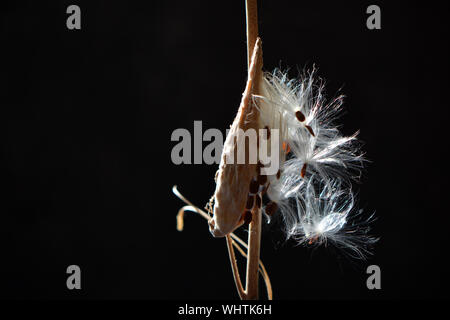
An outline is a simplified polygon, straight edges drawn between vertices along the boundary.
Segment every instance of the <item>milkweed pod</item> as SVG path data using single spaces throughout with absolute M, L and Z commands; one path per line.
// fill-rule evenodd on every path
M 249 144 L 239 140 L 246 137 L 236 133 L 240 130 L 246 131 L 252 128 L 256 132 L 260 129 L 259 112 L 252 100 L 252 95 L 258 92 L 260 83 L 262 82 L 262 73 L 261 68 L 262 64 L 261 39 L 257 38 L 251 60 L 246 87 L 236 116 L 225 141 L 216 182 L 216 189 L 214 195 L 214 214 L 210 225 L 210 231 L 214 237 L 223 237 L 230 233 L 243 224 L 242 215 L 245 211 L 251 182 L 253 181 L 257 174 L 257 163 L 251 163 L 248 159 L 243 163 L 237 163 L 237 161 L 229 161 L 226 159 L 232 159 L 239 153 L 238 146 L 245 145 L 245 154 L 248 155 L 249 151 Z

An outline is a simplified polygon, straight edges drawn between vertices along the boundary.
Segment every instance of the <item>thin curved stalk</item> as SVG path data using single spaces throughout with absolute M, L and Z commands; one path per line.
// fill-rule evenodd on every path
M 241 281 L 239 272 L 233 247 L 233 241 L 230 235 L 227 235 L 226 238 L 230 261 L 232 268 L 233 276 L 235 280 L 235 284 L 239 295 L 242 301 L 247 299 L 247 295 L 244 289 Z
M 184 227 L 184 215 L 185 211 L 189 211 L 197 213 L 205 219 L 208 220 L 211 218 L 207 213 L 194 205 L 188 200 L 178 191 L 177 186 L 174 186 L 172 189 L 173 193 L 180 199 L 187 204 L 179 210 L 176 218 L 177 220 L 177 230 L 182 231 Z M 268 299 L 271 300 L 273 299 L 273 295 L 271 283 L 270 278 L 266 269 L 264 265 L 260 259 L 259 261 L 259 266 L 258 270 L 264 280 L 266 286 Z M 239 245 L 243 247 L 248 250 L 248 246 L 243 240 L 233 233 L 228 234 L 232 239 L 232 244 L 244 258 L 247 258 L 247 255 L 244 251 Z M 239 274 L 237 270 L 237 264 L 236 267 L 237 274 Z M 234 261 L 236 260 L 234 256 Z M 228 239 L 227 242 L 228 245 Z M 231 254 L 230 257 L 231 260 Z M 241 285 L 242 288 L 242 282 Z

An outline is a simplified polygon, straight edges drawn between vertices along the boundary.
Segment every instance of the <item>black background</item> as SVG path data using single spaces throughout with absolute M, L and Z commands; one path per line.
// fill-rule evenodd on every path
M 175 230 L 175 216 L 182 203 L 170 191 L 176 183 L 182 193 L 201 208 L 213 193 L 216 165 L 173 165 L 170 156 L 172 131 L 179 127 L 193 131 L 193 120 L 203 120 L 203 129 L 214 128 L 225 130 L 234 118 L 246 80 L 245 11 L 243 1 L 19 1 L 2 4 L 1 27 L 1 94 L 0 117 L 2 157 L 0 223 L 0 298 L 45 298 L 222 299 L 237 298 L 224 240 L 211 238 L 206 222 L 193 214 L 187 216 L 183 233 Z M 405 1 L 265 1 L 260 2 L 259 12 L 265 69 L 291 67 L 291 76 L 297 76 L 297 70 L 316 64 L 320 76 L 327 80 L 327 92 L 333 96 L 341 87 L 346 96 L 342 130 L 348 135 L 358 130 L 370 163 L 360 185 L 360 206 L 379 216 L 372 233 L 381 238 L 368 262 L 350 262 L 332 248 L 309 249 L 282 242 L 278 231 L 264 228 L 261 256 L 271 276 L 275 299 L 337 299 L 448 298 L 448 213 L 446 139 L 445 112 L 449 104 L 441 97 L 448 92 L 448 40 L 447 25 L 448 7 L 429 2 L 420 7 Z M 66 268 L 73 263 L 82 269 L 82 291 L 66 290 Z M 66 29 L 66 7 L 71 4 L 82 7 L 82 30 Z M 382 13 L 382 30 L 366 29 L 366 7 L 378 3 Z M 382 290 L 366 289 L 366 267 L 371 264 L 380 265 Z

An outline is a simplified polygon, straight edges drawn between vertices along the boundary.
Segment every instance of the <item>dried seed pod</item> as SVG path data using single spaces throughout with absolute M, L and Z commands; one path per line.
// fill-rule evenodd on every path
M 244 212 L 247 202 L 247 196 L 249 192 L 256 193 L 259 191 L 259 184 L 254 180 L 257 164 L 247 162 L 243 164 L 239 164 L 235 161 L 227 164 L 226 159 L 232 155 L 236 155 L 238 151 L 238 146 L 243 142 L 238 139 L 246 139 L 237 134 L 240 129 L 245 132 L 249 129 L 257 130 L 261 128 L 259 120 L 259 110 L 254 106 L 251 98 L 252 94 L 257 93 L 262 77 L 261 67 L 262 63 L 261 58 L 261 40 L 258 38 L 255 44 L 251 61 L 247 83 L 238 112 L 232 124 L 228 135 L 225 141 L 216 182 L 216 189 L 214 195 L 214 225 L 210 225 L 210 232 L 216 237 L 222 237 L 230 233 L 242 224 L 241 220 L 242 212 Z M 248 145 L 244 143 L 247 155 Z M 253 180 L 255 182 L 256 188 L 253 188 Z

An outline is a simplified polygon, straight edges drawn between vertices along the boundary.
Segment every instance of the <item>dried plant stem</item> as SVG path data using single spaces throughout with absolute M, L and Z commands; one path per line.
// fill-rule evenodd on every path
M 255 43 L 258 36 L 258 27 L 257 4 L 257 0 L 246 0 L 246 18 L 247 24 L 246 28 L 247 38 L 247 49 L 248 67 L 250 67 L 251 59 Z
M 233 275 L 235 282 L 236 287 L 241 300 L 246 300 L 247 295 L 243 287 L 240 277 L 239 271 L 238 269 L 234 251 L 233 246 L 233 241 L 230 235 L 227 235 L 226 238 L 230 261 L 232 268 Z
M 248 254 L 246 276 L 246 300 L 253 300 L 258 299 L 258 273 L 260 253 L 261 231 L 261 222 L 262 216 L 261 209 L 255 206 L 252 211 L 252 220 L 249 226 L 248 249 Z M 248 68 L 250 66 L 250 62 L 258 33 L 257 0 L 246 0 L 247 39 Z M 254 89 L 253 94 L 258 94 L 259 82 L 259 77 L 258 73 L 261 72 L 262 66 L 262 58 L 258 59 L 257 74 L 253 87 Z
M 260 255 L 261 226 L 261 209 L 255 208 L 252 213 L 252 221 L 249 226 L 248 249 L 247 269 L 246 284 L 246 300 L 253 300 L 258 299 L 258 263 Z
M 271 300 L 273 299 L 273 293 L 271 283 L 267 271 L 264 266 L 261 260 L 259 260 L 259 272 L 263 278 L 265 282 L 267 293 L 268 299 Z M 237 242 L 245 248 L 248 249 L 248 247 L 244 241 L 243 241 L 232 233 L 230 234 L 231 236 L 233 241 L 233 245 L 244 258 L 247 258 L 247 254 L 244 251 L 236 242 Z

